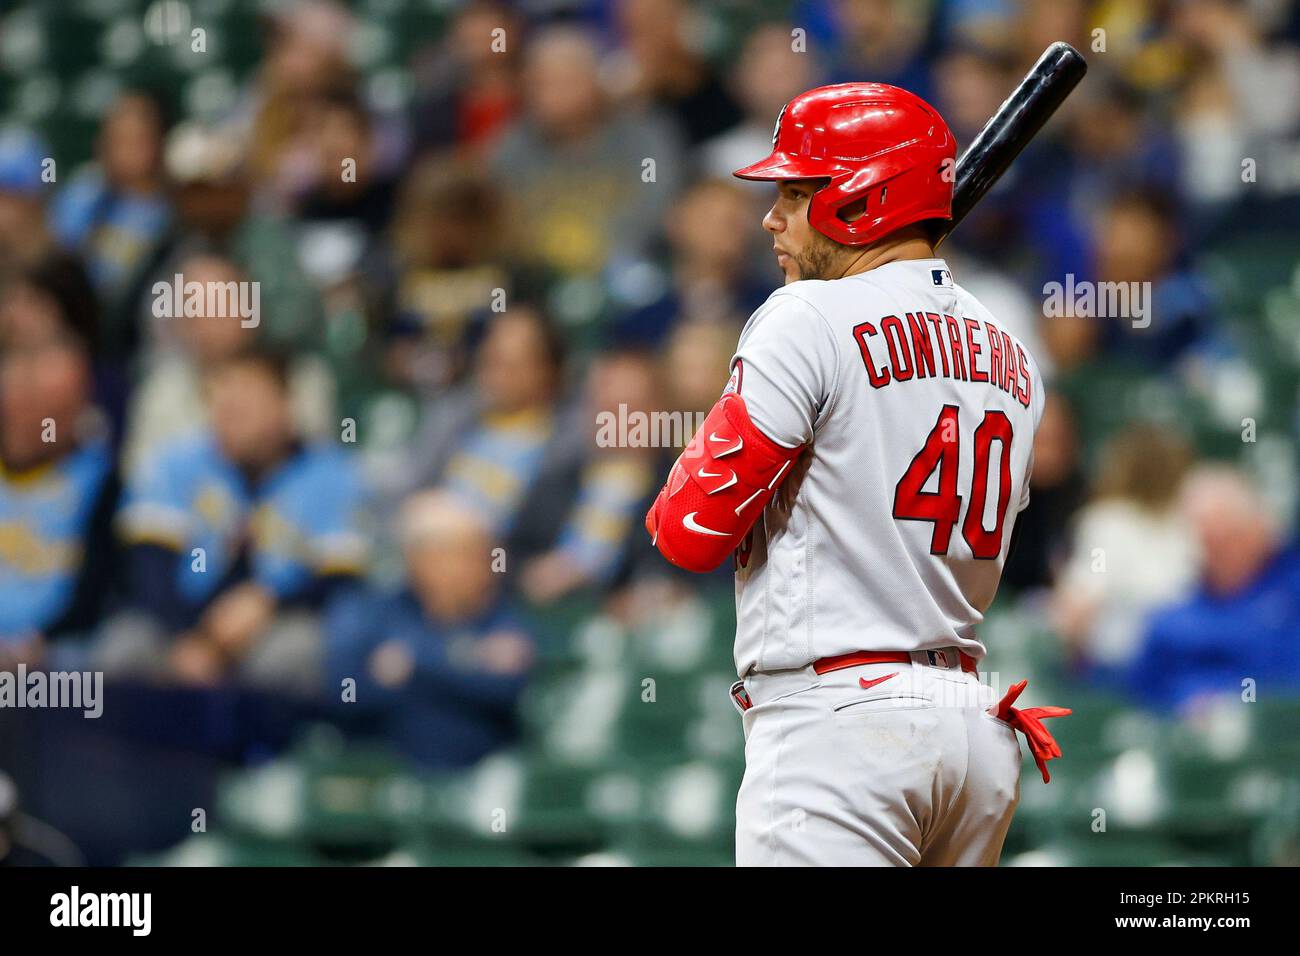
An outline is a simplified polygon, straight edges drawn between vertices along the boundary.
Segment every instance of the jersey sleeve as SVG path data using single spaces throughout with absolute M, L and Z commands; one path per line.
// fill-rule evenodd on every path
M 317 472 L 313 507 L 302 515 L 308 562 L 316 573 L 354 575 L 364 573 L 367 562 L 367 543 L 363 528 L 366 488 L 357 464 L 353 459 L 339 455 L 330 458 Z
M 255 579 L 284 599 L 295 599 L 317 578 L 332 575 L 359 575 L 365 571 L 365 540 L 361 530 L 362 484 L 353 462 L 343 456 L 315 451 L 310 463 L 300 463 L 294 477 L 258 507 L 252 522 L 256 554 L 253 562 Z
M 818 422 L 831 403 L 838 376 L 838 355 L 835 341 L 825 318 L 807 300 L 793 294 L 777 292 L 750 318 L 732 360 L 729 390 L 738 392 L 745 400 L 751 420 L 763 434 L 786 448 L 811 443 Z
M 185 490 L 198 466 L 196 452 L 190 445 L 165 446 L 143 462 L 130 480 L 123 504 L 117 517 L 117 529 L 122 540 L 128 545 L 153 544 L 178 552 L 185 550 L 192 528 L 190 505 Z

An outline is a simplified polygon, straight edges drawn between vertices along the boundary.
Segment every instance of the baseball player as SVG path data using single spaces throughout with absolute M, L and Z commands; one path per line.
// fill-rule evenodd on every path
M 1034 357 L 954 277 L 935 249 L 934 223 L 951 218 L 956 141 L 934 108 L 905 90 L 881 84 L 853 83 L 816 88 L 791 100 L 777 119 L 771 155 L 734 175 L 776 183 L 777 197 L 763 221 L 786 282 L 750 317 L 741 334 L 725 391 L 671 471 L 645 522 L 656 546 L 673 564 L 704 573 L 732 555 L 736 573 L 738 682 L 731 690 L 744 718 L 746 769 L 737 804 L 736 854 L 739 865 L 996 865 L 1019 795 L 1020 729 L 1047 782 L 1046 762 L 1061 753 L 1039 718 L 1069 714 L 1064 708 L 1015 708 L 1023 680 L 1001 698 L 977 677 L 985 649 L 975 630 L 995 595 L 1018 513 L 1027 505 L 1034 433 L 1043 409 L 1044 387 Z

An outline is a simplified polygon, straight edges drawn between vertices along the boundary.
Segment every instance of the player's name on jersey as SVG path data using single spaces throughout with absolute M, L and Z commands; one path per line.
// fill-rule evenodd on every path
M 975 383 L 987 383 L 1004 391 L 1025 407 L 1029 407 L 1032 391 L 1029 362 L 1023 348 L 992 322 L 931 312 L 905 312 L 903 317 L 889 315 L 856 325 L 853 330 L 872 387 L 879 389 L 894 383 L 940 377 Z

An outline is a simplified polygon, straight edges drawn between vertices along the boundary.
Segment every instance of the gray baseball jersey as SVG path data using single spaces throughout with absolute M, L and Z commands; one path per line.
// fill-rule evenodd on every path
M 897 261 L 845 279 L 796 281 L 778 290 L 748 319 L 732 361 L 729 388 L 740 392 L 758 429 L 787 448 L 806 443 L 811 449 L 786 481 L 794 483 L 771 502 L 736 552 L 737 630 L 734 660 L 740 675 L 806 666 L 819 658 L 864 650 L 912 651 L 955 646 L 978 658 L 985 652 L 975 630 L 995 595 L 1017 514 L 1028 502 L 1033 440 L 1043 409 L 1044 388 L 1034 358 L 971 294 L 955 284 L 943 259 Z

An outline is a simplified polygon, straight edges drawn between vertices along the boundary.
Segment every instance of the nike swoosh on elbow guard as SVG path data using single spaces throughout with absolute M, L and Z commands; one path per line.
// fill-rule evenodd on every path
M 725 456 L 740 450 L 744 447 L 743 439 L 737 438 L 734 447 L 715 453 L 717 457 Z M 732 441 L 730 438 L 720 437 L 714 432 L 709 437 L 709 441 L 720 442 Z
M 724 532 L 717 531 L 700 525 L 694 520 L 699 511 L 686 514 L 682 520 L 685 527 L 689 530 L 706 535 L 727 537 L 728 535 Z
M 716 494 L 733 486 L 738 483 L 738 478 L 733 471 L 728 480 L 717 487 L 705 493 L 711 495 Z M 707 473 L 702 470 L 696 476 L 700 478 L 706 478 L 721 477 L 722 473 Z

